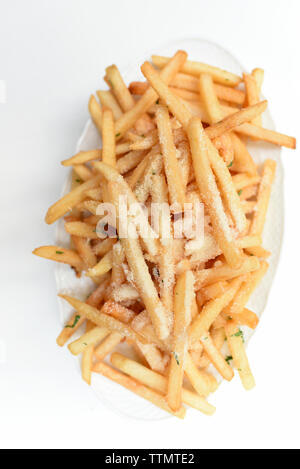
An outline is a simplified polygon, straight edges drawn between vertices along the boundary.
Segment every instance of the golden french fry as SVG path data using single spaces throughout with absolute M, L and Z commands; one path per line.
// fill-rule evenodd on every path
M 260 94 L 258 86 L 254 76 L 250 75 L 251 74 L 244 73 L 243 75 L 243 79 L 245 86 L 246 94 L 246 98 L 248 105 L 253 105 L 259 102 L 260 100 Z M 262 121 L 261 116 L 254 118 L 252 122 L 255 125 L 261 126 L 262 125 Z
M 99 90 L 98 89 L 97 94 L 97 95 L 101 104 L 103 108 L 108 108 L 112 111 L 114 119 L 116 120 L 120 118 L 123 114 L 122 110 L 119 105 L 115 98 L 111 92 L 106 90 L 105 91 Z
M 92 268 L 88 271 L 86 275 L 89 277 L 93 278 L 94 277 L 98 277 L 108 272 L 112 269 L 112 264 L 113 258 L 112 251 L 109 251 L 109 252 L 105 254 L 101 260 Z
M 91 268 L 95 266 L 97 262 L 97 260 L 96 256 L 93 251 L 89 241 L 88 239 L 73 235 L 71 238 L 72 242 L 78 253 L 82 259 L 87 268 Z
M 129 130 L 135 123 L 156 101 L 159 98 L 153 89 L 149 89 L 143 96 L 135 105 L 134 107 L 125 113 L 124 113 L 122 117 L 116 121 L 116 138 L 118 139 L 122 138 L 127 130 Z M 176 74 L 181 66 L 183 65 L 187 58 L 187 54 L 183 51 L 178 51 L 166 66 L 161 72 L 161 78 L 168 84 Z
M 84 200 L 86 196 L 85 192 L 90 189 L 95 188 L 99 185 L 102 175 L 97 175 L 74 189 L 49 208 L 45 219 L 46 223 L 51 224 L 63 216 L 78 204 Z
M 234 279 L 230 285 L 229 283 L 227 290 L 220 296 L 215 299 L 210 300 L 206 303 L 202 309 L 201 313 L 196 317 L 191 325 L 189 332 L 190 340 L 195 341 L 200 339 L 210 328 L 213 323 L 217 318 L 226 306 L 232 301 L 240 287 L 243 279 L 240 277 Z
M 43 246 L 35 249 L 32 253 L 38 256 L 61 263 L 68 264 L 73 267 L 80 271 L 84 269 L 84 264 L 81 258 L 74 250 L 68 249 L 63 248 L 58 246 Z
M 112 332 L 112 333 L 108 335 L 98 347 L 94 348 L 94 354 L 97 360 L 102 361 L 123 339 L 123 335 L 118 332 Z M 93 368 L 93 372 L 97 372 L 97 363 L 96 363 Z
M 93 178 L 93 176 L 94 176 L 92 172 L 88 167 L 83 164 L 77 164 L 73 166 L 73 169 L 79 179 L 80 180 L 85 182 Z
M 195 287 L 195 291 L 200 290 L 203 286 L 210 285 L 218 281 L 223 280 L 229 280 L 259 269 L 260 265 L 259 261 L 255 256 L 244 258 L 241 267 L 238 269 L 234 269 L 229 266 L 225 264 L 220 266 L 207 269 L 199 270 L 195 272 L 195 281 L 196 279 Z
M 143 398 L 149 401 L 158 407 L 173 415 L 182 419 L 185 417 L 186 410 L 183 406 L 176 412 L 172 411 L 167 404 L 163 395 L 159 393 L 154 391 L 147 387 L 141 384 L 137 381 L 119 372 L 107 365 L 100 361 L 97 365 L 97 372 L 119 384 Z
M 261 236 L 263 232 L 271 194 L 272 185 L 274 181 L 275 177 L 276 169 L 276 162 L 272 160 L 266 160 L 264 164 L 263 172 L 259 188 L 256 208 L 250 230 L 250 234 L 256 234 Z
M 173 135 L 170 120 L 169 113 L 166 107 L 158 106 L 156 114 L 157 125 L 159 134 L 160 145 L 161 145 L 164 163 L 164 167 L 167 179 L 170 196 L 172 204 L 177 203 L 183 208 L 185 201 L 185 190 L 180 173 L 179 165 L 176 154 L 176 148 L 173 139 Z
M 193 361 L 190 354 L 186 353 L 185 368 L 184 370 L 186 375 L 191 383 L 193 387 L 200 396 L 207 397 L 210 393 L 214 392 L 218 388 L 218 384 L 215 378 L 211 375 L 203 371 L 199 370 Z
M 235 132 L 257 140 L 260 140 L 275 144 L 275 145 L 282 146 L 293 149 L 296 149 L 296 138 L 282 134 L 275 131 L 263 128 L 255 125 L 248 122 L 244 122 L 240 125 L 235 127 Z M 257 116 L 255 116 L 248 120 L 251 120 Z
M 102 123 L 102 110 L 100 105 L 97 101 L 93 94 L 91 96 L 89 102 L 88 107 L 92 120 L 101 135 Z
M 243 334 L 242 332 L 234 321 L 228 321 L 225 327 L 225 330 L 228 344 L 231 354 L 233 358 L 235 367 L 238 371 L 243 385 L 246 390 L 252 390 L 255 386 L 255 381 L 252 373 L 250 368 L 244 345 L 243 340 Z
M 102 125 L 102 138 L 103 144 L 102 155 L 102 159 L 103 163 L 116 167 L 115 130 L 113 115 L 111 110 L 107 108 L 103 108 Z
M 220 83 L 224 85 L 233 87 L 238 85 L 241 81 L 240 77 L 234 74 L 216 67 L 206 64 L 200 62 L 190 61 L 188 59 L 180 69 L 181 72 L 192 75 L 198 77 L 203 73 L 207 73 L 210 74 L 215 82 Z M 156 66 L 161 67 L 165 66 L 169 62 L 170 58 L 153 55 L 152 57 L 152 61 Z
M 197 183 L 202 197 L 209 212 L 214 230 L 214 234 L 220 247 L 226 258 L 229 265 L 234 268 L 238 268 L 241 263 L 241 256 L 239 251 L 235 244 L 222 203 L 222 201 L 210 166 L 208 153 L 209 143 L 206 135 L 204 132 L 201 122 L 198 118 L 193 118 L 190 123 L 188 130 L 188 134 L 190 142 L 194 169 Z
M 185 363 L 185 357 L 187 348 L 188 338 L 187 330 L 191 320 L 192 299 L 194 295 L 194 278 L 191 271 L 187 271 L 178 278 L 175 288 L 174 301 L 174 318 L 173 341 L 173 352 L 171 358 L 168 383 L 167 400 L 170 407 L 174 410 L 179 410 L 182 400 L 182 388 Z
M 114 353 L 111 357 L 111 361 L 114 366 L 133 378 L 151 388 L 163 394 L 165 394 L 167 390 L 167 384 L 168 382 L 166 377 L 134 361 L 129 359 L 118 353 Z M 184 403 L 202 412 L 207 415 L 213 415 L 215 411 L 215 408 L 202 398 L 196 394 L 184 388 L 182 389 L 182 398 Z
M 109 334 L 109 330 L 103 327 L 94 327 L 94 328 L 85 333 L 85 334 L 75 341 L 71 343 L 68 347 L 70 351 L 73 355 L 78 355 L 86 350 L 92 345 L 94 345 L 102 340 Z
M 230 168 L 233 171 L 240 173 L 246 173 L 252 176 L 257 176 L 257 170 L 256 165 L 253 159 L 248 151 L 246 146 L 242 140 L 233 132 L 231 134 L 231 139 L 233 144 L 234 152 L 234 160 Z
M 65 230 L 71 235 L 82 237 L 90 239 L 98 239 L 98 236 L 96 230 L 93 226 L 89 225 L 86 223 L 78 221 L 73 221 L 75 222 L 69 222 L 65 223 Z
M 230 381 L 234 378 L 234 373 L 232 369 L 225 360 L 220 352 L 215 345 L 209 334 L 207 334 L 201 338 L 201 342 L 207 355 L 208 355 L 210 361 L 225 380 Z

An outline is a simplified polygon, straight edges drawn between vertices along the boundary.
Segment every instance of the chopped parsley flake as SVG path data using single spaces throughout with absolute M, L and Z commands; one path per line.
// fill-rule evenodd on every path
M 118 133 L 117 132 L 116 137 L 119 137 L 121 134 L 122 133 Z
M 232 160 L 232 161 L 228 166 L 228 168 L 231 168 L 233 166 L 234 160 Z
M 79 321 L 81 317 L 80 315 L 76 315 L 74 321 L 73 325 L 66 325 L 65 328 L 73 328 L 71 329 L 75 328 L 75 327 Z
M 233 360 L 233 357 L 231 356 L 227 356 L 225 360 L 229 365 L 229 362 Z
M 243 341 L 243 343 L 245 342 L 244 337 L 243 331 L 241 330 L 238 331 L 238 332 L 231 336 L 234 337 L 241 337 Z
M 239 190 L 238 193 L 239 196 L 241 196 L 243 192 L 243 190 Z
M 176 352 L 173 352 L 174 357 L 178 366 L 180 365 L 179 358 Z
M 65 253 L 62 251 L 56 251 L 56 254 L 61 255 Z

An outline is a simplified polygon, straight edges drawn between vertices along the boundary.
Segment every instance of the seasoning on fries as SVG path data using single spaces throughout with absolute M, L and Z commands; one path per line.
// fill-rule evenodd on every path
M 98 373 L 122 386 L 174 416 L 184 418 L 187 405 L 209 416 L 216 410 L 207 400 L 218 387 L 218 376 L 230 382 L 237 370 L 245 390 L 251 390 L 255 385 L 244 343 L 244 327 L 255 329 L 260 321 L 255 312 L 247 308 L 247 303 L 269 269 L 267 259 L 273 254 L 263 247 L 263 236 L 276 173 L 276 162 L 268 159 L 261 166 L 256 164 L 248 149 L 246 138 L 296 149 L 295 138 L 263 128 L 262 116 L 268 104 L 260 95 L 265 71 L 257 68 L 242 77 L 214 66 L 189 60 L 186 51 L 177 51 L 172 58 L 153 56 L 151 61 L 140 65 L 146 81 L 126 84 L 119 69 L 114 64 L 106 68 L 104 80 L 110 89 L 99 90 L 89 98 L 88 107 L 93 124 L 102 137 L 103 147 L 80 152 L 62 161 L 63 166 L 72 168 L 72 187 L 70 192 L 49 208 L 45 219 L 49 225 L 63 218 L 65 230 L 70 236 L 70 247 L 43 246 L 34 250 L 35 255 L 64 264 L 78 276 L 87 276 L 95 282 L 95 289 L 85 301 L 63 294 L 59 296 L 73 307 L 73 314 L 57 338 L 57 344 L 62 347 L 70 340 L 68 347 L 74 356 L 82 355 L 82 377 L 90 386 L 94 373 Z M 128 358 L 115 350 L 121 342 L 126 344 L 137 359 Z M 83 324 L 86 330 L 78 336 Z

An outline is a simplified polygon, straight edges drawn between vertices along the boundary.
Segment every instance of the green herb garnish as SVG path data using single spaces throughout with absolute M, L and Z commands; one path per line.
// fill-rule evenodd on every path
M 117 132 L 116 137 L 119 137 L 121 134 L 122 133 L 118 133 Z
M 178 366 L 180 365 L 179 358 L 176 352 L 173 352 L 174 357 Z
M 78 183 L 81 183 L 82 182 L 81 179 L 76 179 L 77 184 Z
M 56 251 L 56 254 L 61 255 L 65 253 L 62 251 Z
M 241 196 L 243 192 L 243 190 L 239 190 L 238 193 L 239 196 Z
M 245 342 L 244 337 L 244 336 L 243 332 L 240 328 L 239 331 L 233 335 L 231 336 L 234 337 L 241 337 L 243 341 L 243 343 Z
M 232 161 L 228 166 L 228 168 L 231 168 L 233 166 L 234 160 L 232 160 Z
M 74 321 L 73 325 L 66 325 L 65 328 L 73 328 L 71 329 L 75 328 L 75 327 L 79 321 L 81 317 L 80 315 L 76 315 Z
M 229 362 L 233 360 L 233 357 L 231 356 L 227 356 L 225 360 L 229 365 Z

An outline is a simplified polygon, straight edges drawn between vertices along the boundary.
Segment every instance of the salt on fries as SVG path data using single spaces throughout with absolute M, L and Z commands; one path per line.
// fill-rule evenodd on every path
M 60 295 L 75 311 L 57 338 L 57 344 L 62 347 L 71 340 L 67 348 L 76 356 L 82 354 L 82 377 L 89 385 L 94 373 L 99 373 L 173 415 L 184 419 L 186 405 L 212 416 L 216 409 L 206 400 L 219 386 L 213 370 L 230 382 L 236 368 L 246 391 L 256 386 L 245 350 L 243 327 L 256 328 L 259 322 L 257 315 L 247 308 L 247 303 L 268 270 L 267 258 L 272 254 L 263 247 L 263 233 L 276 172 L 276 162 L 267 159 L 261 167 L 257 166 L 247 148 L 245 137 L 291 148 L 296 148 L 295 138 L 263 128 L 262 117 L 268 102 L 261 99 L 264 71 L 258 68 L 241 77 L 213 66 L 188 60 L 186 51 L 179 51 L 172 57 L 153 56 L 151 62 L 142 63 L 141 70 L 147 81 L 131 83 L 128 88 L 115 64 L 106 68 L 104 79 L 109 88 L 91 95 L 88 106 L 92 121 L 102 138 L 103 147 L 81 152 L 62 161 L 63 166 L 72 167 L 72 190 L 47 210 L 46 223 L 51 224 L 63 217 L 65 229 L 70 236 L 70 247 L 42 246 L 34 251 L 35 255 L 69 265 L 77 276 L 86 275 L 94 281 L 95 289 L 85 301 L 66 295 Z M 125 222 L 119 199 L 126 197 L 125 209 L 139 208 L 131 233 L 122 236 Z M 202 232 L 176 234 L 179 227 L 198 227 L 195 203 L 202 205 Z M 116 218 L 110 223 L 98 209 L 101 203 L 111 204 L 115 208 Z M 141 205 L 149 209 L 156 204 L 168 208 L 160 212 L 155 225 Z M 131 348 L 136 360 L 120 354 L 116 349 L 123 341 Z M 187 203 L 193 206 L 189 219 L 184 219 Z M 85 323 L 85 331 L 77 334 Z

